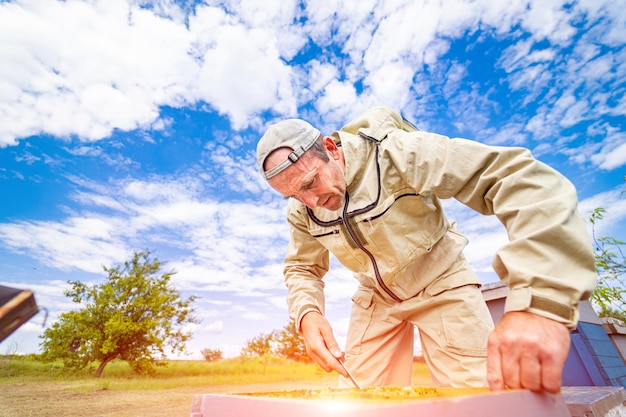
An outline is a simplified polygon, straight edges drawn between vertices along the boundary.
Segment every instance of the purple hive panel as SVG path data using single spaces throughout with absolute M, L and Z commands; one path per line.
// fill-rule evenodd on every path
M 333 416 L 350 417 L 416 417 L 503 417 L 571 417 L 562 395 L 538 394 L 523 390 L 513 390 L 504 392 L 490 392 L 478 395 L 414 400 L 367 402 L 356 400 L 293 399 L 256 396 L 207 394 L 194 396 L 192 407 L 191 417 L 329 417 Z

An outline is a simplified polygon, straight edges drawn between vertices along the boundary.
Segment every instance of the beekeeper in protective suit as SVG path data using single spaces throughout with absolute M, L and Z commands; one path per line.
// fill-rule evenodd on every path
M 287 218 L 291 232 L 284 268 L 289 310 L 304 338 L 308 354 L 326 371 L 335 370 L 343 375 L 339 385 L 348 386 L 347 374 L 338 361 L 342 361 L 363 386 L 410 385 L 415 324 L 419 330 L 424 358 L 437 385 L 457 387 L 524 388 L 558 393 L 570 343 L 569 333 L 577 324 L 579 301 L 588 298 L 595 284 L 594 256 L 584 222 L 577 212 L 577 194 L 571 183 L 553 169 L 533 158 L 528 150 L 515 147 L 495 147 L 417 130 L 392 109 L 381 107 L 371 109 L 328 137 L 302 119 L 287 119 L 269 127 L 257 145 L 258 168 L 271 187 L 289 199 Z M 454 198 L 479 213 L 496 216 L 506 228 L 510 242 L 496 252 L 492 267 L 511 291 L 506 300 L 504 316 L 495 328 L 480 290 L 480 280 L 468 266 L 462 251 L 468 241 L 445 216 L 439 199 Z M 329 252 L 353 273 L 360 284 L 354 296 L 345 352 L 339 348 L 324 312 L 324 276 L 329 269 Z

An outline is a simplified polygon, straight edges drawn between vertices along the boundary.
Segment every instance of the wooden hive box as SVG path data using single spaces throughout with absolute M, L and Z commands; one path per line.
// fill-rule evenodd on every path
M 308 391 L 304 390 L 279 393 L 244 394 L 236 395 L 213 394 L 195 395 L 192 401 L 191 417 L 328 417 L 332 416 L 351 417 L 490 417 L 571 417 L 568 408 L 561 394 L 539 394 L 524 390 L 514 390 L 499 392 L 491 392 L 485 389 L 480 390 L 445 388 L 420 388 L 416 387 L 398 388 L 388 387 L 381 390 L 406 390 L 406 395 L 371 395 L 373 389 L 367 388 L 357 395 L 354 390 L 331 389 L 316 391 Z

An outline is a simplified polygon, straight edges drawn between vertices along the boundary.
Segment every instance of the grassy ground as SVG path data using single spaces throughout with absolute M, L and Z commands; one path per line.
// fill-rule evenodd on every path
M 125 364 L 115 362 L 109 365 L 101 378 L 92 378 L 90 369 L 79 375 L 68 375 L 59 364 L 43 364 L 32 358 L 0 358 L 0 416 L 5 417 L 162 417 L 189 416 L 193 394 L 224 393 L 228 394 L 306 389 L 317 389 L 336 386 L 337 374 L 328 374 L 315 365 L 298 363 L 275 358 L 236 358 L 214 363 L 195 361 L 172 361 L 165 367 L 159 368 L 156 374 L 150 377 L 135 376 Z M 413 385 L 430 386 L 430 378 L 427 370 L 423 364 L 415 363 Z

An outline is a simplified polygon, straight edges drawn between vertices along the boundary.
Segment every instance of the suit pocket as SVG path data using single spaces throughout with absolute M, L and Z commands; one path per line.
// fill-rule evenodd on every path
M 364 287 L 360 287 L 352 297 L 353 304 L 351 314 L 349 327 L 346 342 L 346 352 L 352 355 L 359 355 L 362 351 L 362 343 L 368 330 L 371 328 L 373 319 L 375 306 L 374 299 L 374 290 Z

